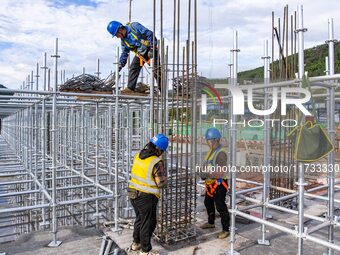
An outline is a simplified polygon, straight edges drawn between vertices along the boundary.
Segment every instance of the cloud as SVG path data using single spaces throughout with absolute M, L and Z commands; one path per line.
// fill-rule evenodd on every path
M 2 0 L 2 6 L 0 12 L 0 83 L 12 88 L 18 88 L 26 78 L 31 71 L 36 69 L 36 62 L 42 64 L 44 51 L 50 56 L 54 53 L 55 38 L 59 37 L 60 70 L 65 70 L 68 77 L 80 74 L 84 66 L 89 74 L 96 72 L 97 59 L 101 59 L 101 71 L 103 77 L 107 76 L 114 67 L 116 47 L 120 47 L 120 42 L 109 35 L 106 30 L 107 23 L 112 20 L 118 20 L 124 23 L 128 20 L 128 0 L 16 0 Z M 233 30 L 238 29 L 240 54 L 239 70 L 246 70 L 263 64 L 263 41 L 267 39 L 271 40 L 271 12 L 275 11 L 276 19 L 283 16 L 283 5 L 281 1 L 249 0 L 205 0 L 198 2 L 198 66 L 199 72 L 206 76 L 219 77 L 227 77 L 229 72 L 228 66 L 230 55 L 230 50 L 233 46 Z M 304 26 L 308 28 L 305 38 L 305 47 L 311 47 L 324 42 L 327 38 L 327 21 L 328 17 L 334 17 L 335 38 L 340 38 L 336 23 L 340 21 L 337 17 L 340 4 L 337 0 L 328 0 L 327 5 L 321 1 L 301 1 L 287 0 L 290 15 L 296 8 L 297 4 L 304 3 Z M 137 21 L 153 30 L 153 0 L 132 0 L 132 20 Z M 163 1 L 163 34 L 166 43 L 169 47 L 169 59 L 172 63 L 173 35 L 173 1 Z M 187 37 L 188 15 L 188 1 L 181 1 L 180 30 L 180 56 Z M 160 39 L 160 1 L 156 1 L 156 35 Z M 53 61 L 49 56 L 47 65 L 53 68 Z M 193 26 L 193 12 L 190 19 Z

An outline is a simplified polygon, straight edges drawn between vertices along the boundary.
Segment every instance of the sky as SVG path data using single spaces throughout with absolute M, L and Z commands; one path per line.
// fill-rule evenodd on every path
M 117 20 L 123 23 L 128 22 L 128 0 L 0 0 L 0 84 L 17 90 L 33 69 L 35 73 L 37 62 L 42 67 L 44 51 L 48 54 L 47 66 L 53 69 L 53 59 L 49 56 L 53 55 L 56 37 L 59 41 L 59 69 L 65 70 L 66 78 L 81 74 L 84 66 L 86 73 L 92 74 L 96 72 L 98 57 L 100 61 L 101 77 L 106 77 L 114 67 L 116 59 L 116 48 L 120 46 L 120 40 L 111 36 L 106 29 L 108 23 L 112 20 Z M 268 39 L 271 48 L 271 17 L 274 10 L 277 24 L 277 17 L 283 18 L 283 8 L 288 3 L 290 15 L 296 10 L 298 5 L 303 4 L 304 12 L 304 27 L 308 29 L 305 35 L 305 49 L 324 43 L 328 36 L 328 18 L 333 18 L 335 38 L 340 39 L 339 19 L 340 0 L 328 0 L 324 1 L 316 0 L 297 1 L 291 0 L 284 1 L 272 0 L 197 0 L 198 5 L 197 14 L 198 44 L 198 70 L 201 75 L 211 78 L 225 78 L 229 76 L 230 49 L 233 48 L 233 31 L 237 29 L 239 38 L 239 71 L 247 70 L 263 65 L 263 50 L 264 40 Z M 132 0 L 132 21 L 137 21 L 152 30 L 153 26 L 153 3 L 156 2 L 156 25 L 155 34 L 160 39 L 160 0 Z M 169 46 L 170 63 L 172 60 L 173 12 L 174 0 L 163 0 L 163 30 L 165 44 Z M 188 36 L 187 26 L 188 22 L 188 0 L 181 0 L 180 31 L 180 53 Z M 190 15 L 192 24 L 193 14 Z M 126 67 L 123 72 L 128 72 Z M 191 40 L 193 35 L 191 30 Z M 40 87 L 42 82 L 40 77 Z

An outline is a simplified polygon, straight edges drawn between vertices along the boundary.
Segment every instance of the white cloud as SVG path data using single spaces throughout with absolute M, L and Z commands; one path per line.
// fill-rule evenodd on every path
M 59 37 L 60 61 L 60 69 L 66 70 L 66 74 L 70 77 L 81 73 L 83 66 L 88 73 L 95 73 L 97 57 L 101 59 L 101 68 L 104 77 L 114 68 L 113 63 L 115 59 L 115 48 L 120 46 L 120 42 L 109 35 L 106 30 L 107 23 L 111 20 L 118 20 L 124 23 L 128 18 L 128 0 L 93 0 L 98 6 L 70 5 L 55 5 L 49 0 L 1 0 L 0 19 L 0 83 L 12 88 L 18 88 L 30 72 L 36 68 L 36 62 L 42 63 L 43 52 L 47 52 L 49 56 L 53 54 L 55 38 Z M 240 54 L 239 71 L 262 65 L 263 45 L 263 39 L 271 39 L 271 10 L 275 11 L 276 17 L 282 17 L 284 4 L 289 4 L 290 15 L 299 3 L 304 4 L 304 26 L 309 29 L 305 36 L 306 47 L 310 47 L 324 42 L 327 38 L 327 21 L 328 17 L 334 17 L 335 38 L 339 38 L 340 31 L 337 27 L 337 14 L 340 8 L 340 3 L 336 0 L 328 0 L 326 5 L 323 1 L 294 1 L 236 0 L 224 1 L 208 0 L 198 1 L 198 69 L 205 75 L 210 75 L 214 77 L 228 77 L 228 63 L 233 41 L 233 29 L 238 29 Z M 132 21 L 138 21 L 152 30 L 153 0 L 132 0 Z M 170 62 L 172 59 L 173 1 L 164 1 L 164 25 L 163 29 L 166 43 L 169 47 Z M 181 1 L 181 48 L 187 37 L 187 1 Z M 160 37 L 160 28 L 159 1 L 157 1 L 156 36 Z M 48 58 L 48 65 L 53 68 L 52 59 Z

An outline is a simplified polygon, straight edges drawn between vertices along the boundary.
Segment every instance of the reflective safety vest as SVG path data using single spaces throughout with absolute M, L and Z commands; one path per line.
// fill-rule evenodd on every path
M 123 39 L 125 45 L 133 51 L 140 60 L 140 66 L 144 66 L 144 62 L 149 64 L 149 66 L 151 62 L 150 59 L 146 59 L 138 52 L 137 48 L 141 45 L 145 47 L 149 47 L 149 42 L 148 40 L 140 39 L 140 35 L 139 34 L 133 27 L 131 23 L 127 23 L 127 27 L 128 25 L 131 31 L 131 34 L 139 44 L 138 46 L 133 46 L 128 43 L 127 40 Z
M 214 181 L 213 183 L 209 184 L 206 183 L 206 192 L 208 196 L 213 197 L 215 193 L 217 187 L 222 184 L 226 190 L 228 190 L 228 186 L 223 179 L 220 183 L 219 180 L 215 179 L 213 179 Z
M 227 153 L 222 146 L 220 146 L 214 151 L 213 152 L 211 148 L 207 153 L 205 157 L 205 161 L 204 165 L 208 170 L 209 168 L 210 167 L 215 167 L 216 165 L 216 159 L 218 155 L 220 152 L 224 152 L 227 156 Z M 205 182 L 208 185 L 215 183 L 216 179 L 206 179 Z
M 127 25 L 131 30 L 131 34 L 139 44 L 141 44 L 147 47 L 149 46 L 149 41 L 141 39 L 140 40 L 140 36 L 138 32 L 133 28 L 131 23 L 127 23 Z M 137 46 L 133 46 L 128 43 L 127 40 L 123 39 L 124 42 L 126 46 L 132 50 L 136 53 L 137 53 Z
M 131 188 L 142 192 L 156 195 L 159 199 L 160 193 L 159 189 L 156 184 L 153 175 L 153 169 L 154 167 L 161 159 L 155 156 L 152 156 L 144 159 L 140 159 L 139 157 L 139 153 L 135 156 L 134 160 L 131 173 L 131 178 L 129 182 L 129 188 Z

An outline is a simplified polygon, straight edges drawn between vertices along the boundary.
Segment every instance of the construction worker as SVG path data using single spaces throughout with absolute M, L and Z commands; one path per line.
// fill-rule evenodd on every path
M 128 189 L 128 195 L 135 212 L 136 216 L 134 225 L 133 242 L 129 249 L 136 251 L 140 250 L 140 254 L 158 254 L 152 251 L 151 240 L 152 235 L 157 223 L 156 214 L 157 205 L 160 194 L 160 189 L 166 186 L 167 181 L 167 177 L 163 162 L 160 157 L 167 149 L 169 141 L 165 135 L 161 134 L 157 134 L 150 141 L 134 158 Z
M 157 40 L 153 41 L 153 32 L 137 22 L 128 23 L 127 25 L 123 25 L 117 21 L 111 21 L 107 27 L 108 32 L 114 37 L 115 36 L 120 39 L 121 39 L 122 51 L 119 62 L 119 71 L 126 65 L 129 55 L 130 51 L 134 51 L 135 55 L 130 66 L 128 78 L 128 84 L 126 88 L 120 92 L 123 93 L 132 93 L 135 91 L 138 77 L 143 66 L 146 61 L 150 66 L 150 61 L 153 57 L 153 53 L 155 53 L 154 72 L 154 76 L 157 80 L 159 90 L 161 90 L 161 80 L 160 71 L 158 67 L 158 63 L 159 59 L 158 57 Z M 152 49 L 154 45 L 155 49 Z
M 221 135 L 218 129 L 214 128 L 209 128 L 206 132 L 205 137 L 207 142 L 210 149 L 205 157 L 204 168 L 208 170 L 200 173 L 201 178 L 205 180 L 205 196 L 204 203 L 207 210 L 208 218 L 208 222 L 201 225 L 202 229 L 215 228 L 215 206 L 221 217 L 222 231 L 218 234 L 217 238 L 223 239 L 229 236 L 230 217 L 227 206 L 225 200 L 228 188 L 227 181 L 227 177 L 228 175 L 223 167 L 227 165 L 227 153 L 223 148 L 220 143 Z

